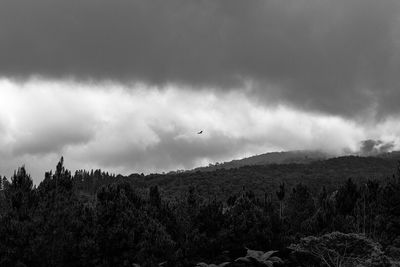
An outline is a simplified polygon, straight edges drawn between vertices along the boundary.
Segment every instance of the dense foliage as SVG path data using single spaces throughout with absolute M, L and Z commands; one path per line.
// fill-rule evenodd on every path
M 306 185 L 313 194 L 317 194 L 323 185 L 330 191 L 337 190 L 340 185 L 350 178 L 357 184 L 366 183 L 368 179 L 383 180 L 391 176 L 397 165 L 397 158 L 381 158 L 349 156 L 318 161 L 307 164 L 281 164 L 259 165 L 228 169 L 218 169 L 214 171 L 189 171 L 180 173 L 152 174 L 147 175 L 139 174 L 132 174 L 128 176 L 106 174 L 100 170 L 88 171 L 81 170 L 76 172 L 74 182 L 77 188 L 90 194 L 95 194 L 100 187 L 115 182 L 128 182 L 137 189 L 142 189 L 146 191 L 152 186 L 158 186 L 164 197 L 173 200 L 188 192 L 190 187 L 195 187 L 198 194 L 205 199 L 214 198 L 224 201 L 234 194 L 241 194 L 243 189 L 251 191 L 258 197 L 262 198 L 266 192 L 273 193 L 283 181 L 288 189 L 300 182 Z
M 332 160 L 309 165 L 256 166 L 230 170 L 219 170 L 215 172 L 125 177 L 112 175 L 99 171 L 78 171 L 73 175 L 65 168 L 62 158 L 53 172 L 47 172 L 43 181 L 36 188 L 24 167 L 19 168 L 10 180 L 2 179 L 0 197 L 0 266 L 133 266 L 137 264 L 145 266 L 201 266 L 352 266 L 346 263 L 362 262 L 363 266 L 391 266 L 400 260 L 400 178 L 398 174 L 386 179 L 370 180 L 366 178 L 342 177 L 334 185 L 330 178 L 325 183 L 326 167 Z M 284 179 L 276 179 L 268 186 L 251 191 L 261 179 L 254 179 L 255 186 L 248 186 L 253 176 L 283 172 L 291 174 L 309 170 L 306 178 L 298 177 L 298 183 Z M 231 192 L 217 190 L 223 185 L 207 192 L 200 184 L 210 186 L 226 182 L 228 174 L 232 174 Z M 358 158 L 349 158 L 345 170 L 352 173 L 351 164 Z M 368 171 L 380 170 L 380 166 L 361 165 Z M 393 162 L 379 159 L 380 163 L 393 167 Z M 311 174 L 319 174 L 314 180 Z M 174 192 L 171 184 L 177 184 Z M 319 187 L 314 182 L 318 177 Z M 210 179 L 215 182 L 207 185 Z

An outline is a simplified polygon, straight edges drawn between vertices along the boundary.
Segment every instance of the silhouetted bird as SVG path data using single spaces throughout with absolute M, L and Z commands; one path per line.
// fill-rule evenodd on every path
M 202 134 L 203 133 L 202 129 L 201 131 L 196 134 Z

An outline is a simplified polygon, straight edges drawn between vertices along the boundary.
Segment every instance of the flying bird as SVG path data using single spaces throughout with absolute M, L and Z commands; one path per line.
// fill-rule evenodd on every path
M 198 134 L 202 134 L 203 132 L 203 130 L 202 130 L 197 133 Z

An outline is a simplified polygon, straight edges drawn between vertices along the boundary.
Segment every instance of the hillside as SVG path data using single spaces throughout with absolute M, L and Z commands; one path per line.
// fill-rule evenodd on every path
M 364 182 L 369 179 L 375 179 L 382 180 L 393 175 L 396 171 L 397 165 L 397 160 L 389 157 L 384 158 L 366 157 L 347 156 L 317 161 L 306 164 L 293 163 L 287 164 L 277 164 L 245 166 L 239 168 L 223 169 L 218 169 L 214 171 L 203 172 L 199 171 L 174 174 L 155 174 L 144 176 L 137 174 L 133 174 L 127 177 L 119 176 L 115 179 L 122 181 L 127 181 L 132 184 L 137 188 L 147 188 L 151 186 L 158 185 L 163 195 L 168 198 L 179 197 L 183 194 L 187 193 L 189 187 L 194 187 L 199 194 L 205 198 L 216 197 L 220 199 L 225 199 L 228 195 L 240 193 L 243 189 L 254 191 L 257 195 L 262 196 L 266 192 L 274 192 L 278 187 L 279 183 L 284 182 L 290 187 L 300 182 L 310 187 L 312 191 L 316 192 L 320 190 L 322 186 L 326 186 L 330 190 L 334 190 L 347 179 L 350 178 L 359 183 Z
M 258 165 L 277 164 L 283 164 L 298 163 L 303 164 L 310 163 L 317 160 L 322 160 L 334 157 L 326 153 L 320 151 L 304 150 L 300 150 L 296 151 L 290 151 L 274 152 L 266 153 L 245 158 L 222 163 L 210 164 L 209 166 L 196 168 L 191 171 L 213 171 L 219 169 L 228 169 L 241 167 L 246 166 Z

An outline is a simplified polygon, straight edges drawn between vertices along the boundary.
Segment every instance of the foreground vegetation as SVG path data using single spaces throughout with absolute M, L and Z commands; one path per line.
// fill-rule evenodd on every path
M 0 198 L 0 266 L 138 266 L 242 266 L 397 266 L 400 258 L 400 172 L 386 179 L 373 180 L 343 177 L 335 181 L 331 179 L 320 179 L 328 170 L 326 161 L 312 165 L 261 166 L 204 173 L 192 173 L 148 176 L 135 175 L 130 178 L 106 174 L 100 171 L 78 171 L 73 175 L 64 167 L 62 158 L 54 173 L 48 172 L 38 187 L 34 187 L 31 179 L 23 166 L 9 180 L 3 179 Z M 283 178 L 275 180 L 262 187 L 258 183 L 268 171 L 282 172 L 282 168 L 308 172 L 308 177 L 297 177 L 298 184 Z M 231 192 L 211 188 L 218 181 L 226 182 L 228 174 L 234 174 L 230 184 Z M 246 173 L 262 177 L 253 181 L 258 188 L 253 189 Z M 368 164 L 364 169 L 380 171 L 379 164 L 375 167 Z M 351 173 L 351 158 L 346 166 Z M 311 177 L 318 172 L 320 181 Z M 189 177 L 203 177 L 196 180 Z M 393 161 L 385 164 L 392 166 Z

